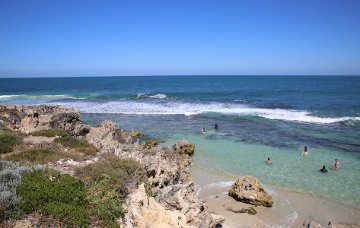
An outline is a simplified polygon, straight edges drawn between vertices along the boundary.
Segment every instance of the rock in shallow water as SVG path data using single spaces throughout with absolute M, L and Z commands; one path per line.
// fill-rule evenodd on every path
M 235 200 L 254 205 L 259 206 L 272 207 L 273 203 L 272 197 L 264 190 L 258 179 L 252 176 L 242 176 L 238 178 L 229 191 L 229 196 L 233 197 Z
M 173 149 L 177 152 L 181 154 L 184 154 L 193 155 L 195 151 L 195 144 L 191 144 L 187 141 L 186 140 L 182 140 L 178 142 L 173 146 Z

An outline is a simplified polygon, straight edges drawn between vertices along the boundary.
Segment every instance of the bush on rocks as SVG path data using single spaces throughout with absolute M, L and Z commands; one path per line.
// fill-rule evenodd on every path
M 21 140 L 20 140 L 16 137 L 12 135 L 4 134 L 0 134 L 0 154 L 12 152 L 13 151 L 13 147 L 17 145 L 21 144 Z

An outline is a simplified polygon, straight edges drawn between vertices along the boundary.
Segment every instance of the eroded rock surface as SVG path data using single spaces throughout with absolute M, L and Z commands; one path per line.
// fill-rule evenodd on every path
M 193 155 L 195 151 L 195 144 L 191 144 L 187 141 L 186 140 L 182 140 L 178 142 L 173 146 L 173 149 L 177 152 L 181 154 L 184 154 Z
M 229 191 L 229 196 L 233 197 L 235 200 L 250 204 L 256 205 L 259 206 L 272 207 L 273 203 L 272 197 L 264 190 L 258 179 L 252 176 L 242 176 L 238 178 Z
M 44 105 L 36 106 L 10 105 L 0 105 L 0 119 L 3 126 L 8 128 L 12 130 L 17 130 L 26 133 L 35 132 L 33 131 L 52 129 L 63 129 L 67 131 L 71 132 L 75 134 L 80 134 L 84 129 L 86 125 L 83 125 L 80 120 L 80 111 L 73 109 L 67 109 L 61 106 L 48 106 Z

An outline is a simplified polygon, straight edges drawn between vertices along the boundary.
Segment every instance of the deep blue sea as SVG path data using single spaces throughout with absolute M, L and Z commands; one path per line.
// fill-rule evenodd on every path
M 196 154 L 193 158 L 193 168 L 202 170 L 208 174 L 221 175 L 234 177 L 244 174 L 255 175 L 266 184 L 308 193 L 331 200 L 342 202 L 360 208 L 360 77 L 328 76 L 164 76 L 160 77 L 104 77 L 72 78 L 0 79 L 0 104 L 57 104 L 79 109 L 85 122 L 93 125 L 104 119 L 111 119 L 124 129 L 136 128 L 145 132 L 147 138 L 157 138 L 167 146 L 179 140 L 184 138 L 197 144 Z M 340 159 L 341 167 L 337 172 L 332 170 L 335 158 Z M 301 157 L 302 148 L 306 145 L 309 149 L 309 156 Z M 268 167 L 262 162 L 270 156 L 274 164 Z M 325 164 L 330 173 L 324 174 L 317 171 Z M 204 126 L 207 130 L 206 134 L 199 133 Z M 216 122 L 219 126 L 219 132 L 213 129 Z

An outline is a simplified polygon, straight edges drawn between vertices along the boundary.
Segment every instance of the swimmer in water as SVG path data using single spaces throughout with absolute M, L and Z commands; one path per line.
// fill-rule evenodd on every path
M 219 128 L 218 124 L 216 122 L 215 124 L 215 130 L 217 131 Z
M 271 159 L 269 158 L 263 162 L 269 165 L 273 164 L 272 163 Z
M 327 173 L 329 171 L 325 168 L 325 164 L 322 168 L 323 169 L 318 170 L 323 173 Z
M 304 146 L 304 149 L 302 153 L 302 156 L 307 156 L 308 154 L 308 150 L 307 146 Z
M 206 131 L 206 128 L 202 128 L 201 134 L 202 133 L 203 135 Z

